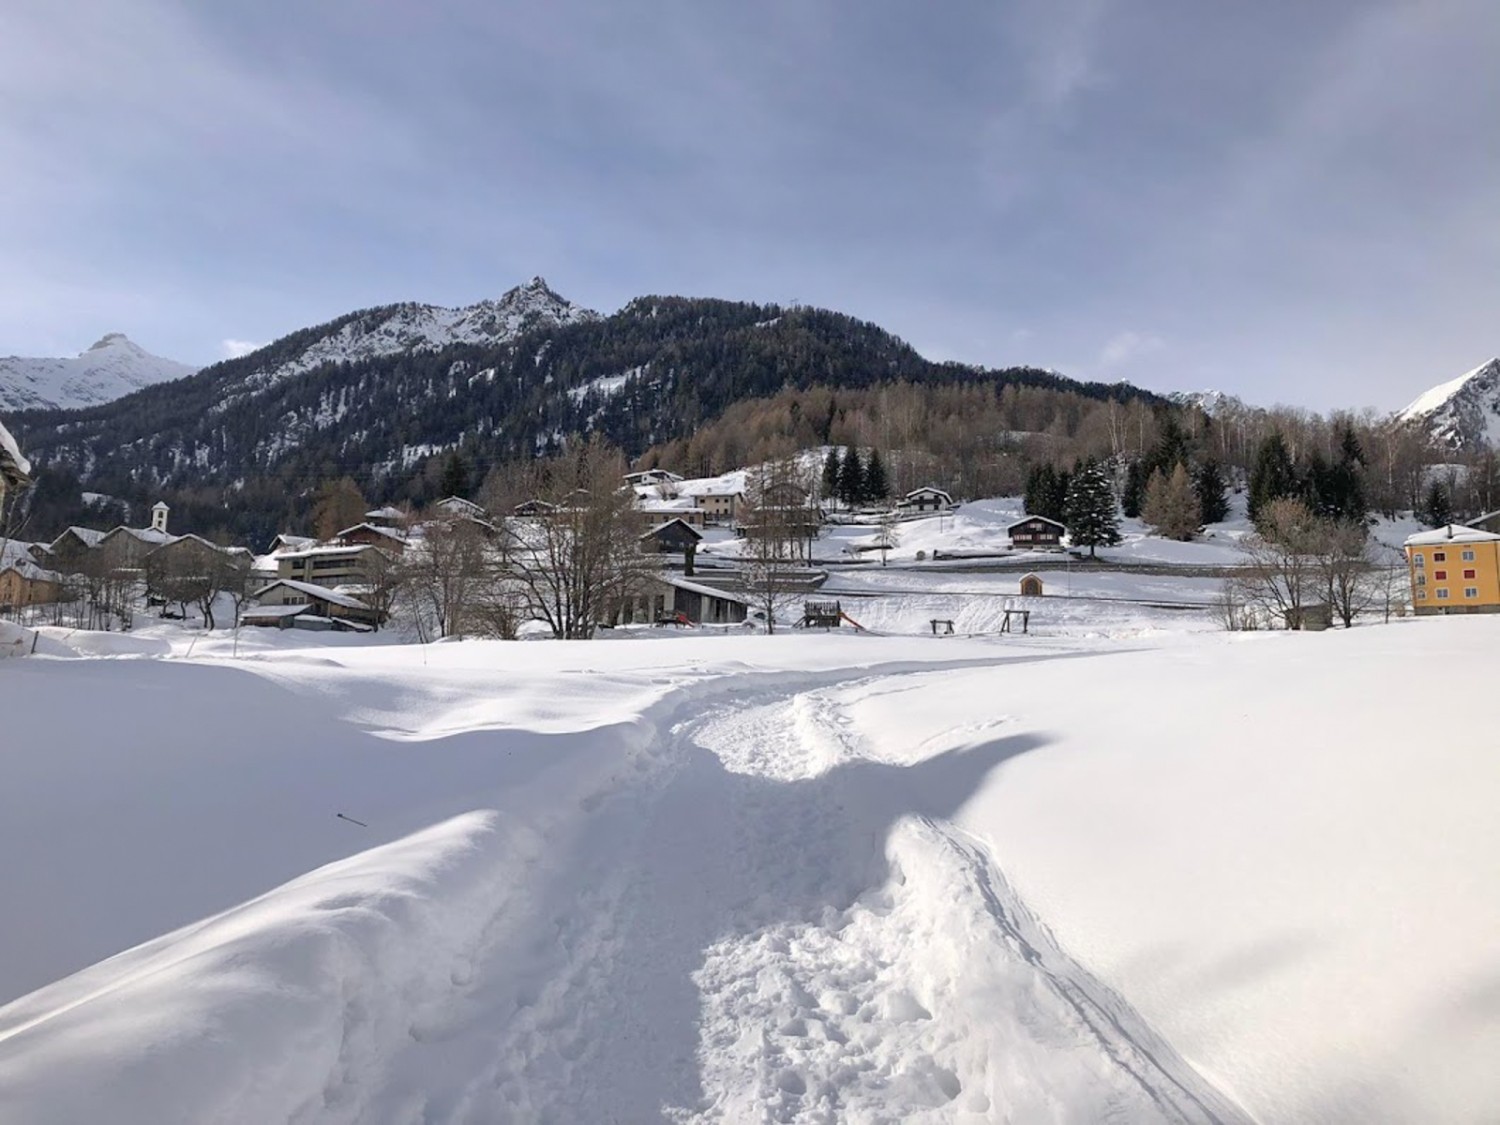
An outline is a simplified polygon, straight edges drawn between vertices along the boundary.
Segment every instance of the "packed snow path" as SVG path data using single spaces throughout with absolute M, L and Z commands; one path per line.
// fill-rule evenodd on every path
M 110 1018 L 109 994 L 154 989 L 171 999 L 171 977 L 221 957 L 207 1043 L 143 1059 L 94 1091 L 119 1107 L 164 1082 L 175 1084 L 166 1117 L 159 1104 L 140 1120 L 350 1122 L 572 1122 L 1239 1121 L 1242 1117 L 1116 998 L 1070 960 L 1016 898 L 984 846 L 948 820 L 1001 762 L 1042 745 L 1036 736 L 1005 733 L 1003 720 L 967 731 L 968 745 L 909 765 L 883 761 L 854 735 L 841 703 L 886 694 L 929 664 L 875 673 L 748 676 L 673 692 L 626 736 L 604 772 L 580 787 L 573 769 L 532 783 L 527 804 L 472 815 L 314 873 L 241 908 L 141 947 L 0 1011 L 0 1089 L 8 1046 L 70 1066 L 68 1023 Z M 329 919 L 315 935 L 293 927 L 244 956 L 233 943 L 286 911 Z M 99 1109 L 86 1081 L 47 1105 L 59 1122 Z M 427 848 L 431 882 L 362 884 L 370 869 L 405 871 Z M 21 1067 L 17 1104 L 35 1108 L 24 1087 L 47 1067 Z M 190 1054 L 207 1072 L 184 1083 Z
M 1024 736 L 995 738 L 911 767 L 873 761 L 848 744 L 834 693 L 769 691 L 715 706 L 701 717 L 676 723 L 638 779 L 586 807 L 564 885 L 536 888 L 521 924 L 502 920 L 461 975 L 469 982 L 442 1017 L 413 1031 L 413 1044 L 380 1066 L 385 1088 L 352 1095 L 379 1120 L 902 1122 L 1018 1120 L 1226 1121 L 1238 1118 L 1124 1008 L 1058 951 L 1018 903 L 980 845 L 943 824 L 995 765 L 1037 744 Z M 882 691 L 882 676 L 856 685 L 863 692 Z

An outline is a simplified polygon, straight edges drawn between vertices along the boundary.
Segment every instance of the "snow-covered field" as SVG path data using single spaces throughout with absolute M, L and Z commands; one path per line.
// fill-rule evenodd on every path
M 664 635 L 652 642 L 383 644 L 360 638 L 244 633 L 185 641 L 181 634 L 42 634 L 35 656 L 0 662 L 0 1122 L 489 1122 L 1486 1121 L 1500 1102 L 1500 821 L 1500 760 L 1471 709 L 1489 684 L 1500 620 L 1428 619 L 1318 634 L 1223 635 L 1161 608 L 1085 603 L 1033 637 Z M 859 569 L 875 586 L 900 574 Z

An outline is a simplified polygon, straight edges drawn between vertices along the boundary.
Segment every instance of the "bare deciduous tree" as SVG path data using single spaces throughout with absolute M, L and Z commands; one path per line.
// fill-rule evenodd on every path
M 812 492 L 809 477 L 792 457 L 769 461 L 749 473 L 740 523 L 745 539 L 741 555 L 744 584 L 752 605 L 764 619 L 768 633 L 774 633 L 777 614 L 791 604 L 801 590 L 818 524 L 817 509 L 809 502 Z
M 468 518 L 436 518 L 426 523 L 424 533 L 409 544 L 401 564 L 402 574 L 399 585 L 409 601 L 418 635 L 425 640 L 429 631 L 437 637 L 465 636 L 468 619 L 482 592 L 487 588 L 500 562 L 486 529 Z
M 639 548 L 640 523 L 632 492 L 621 484 L 626 465 L 621 453 L 596 438 L 556 461 L 518 467 L 495 494 L 540 502 L 539 515 L 508 520 L 507 570 L 514 583 L 498 587 L 504 596 L 513 597 L 520 590 L 527 613 L 544 622 L 558 639 L 591 638 L 599 624 L 610 619 L 624 600 L 635 595 L 644 578 L 658 568 Z
M 1260 614 L 1265 620 L 1278 622 L 1286 628 L 1301 628 L 1305 606 L 1317 595 L 1318 573 L 1315 555 L 1321 524 L 1301 501 L 1283 498 L 1270 502 L 1262 514 L 1258 533 L 1242 542 L 1248 560 L 1241 574 L 1233 580 L 1233 597 L 1249 612 Z

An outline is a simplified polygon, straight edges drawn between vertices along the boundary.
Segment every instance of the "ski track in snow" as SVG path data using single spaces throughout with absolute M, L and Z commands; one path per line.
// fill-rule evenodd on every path
M 659 741 L 632 756 L 612 787 L 579 801 L 576 818 L 553 817 L 546 843 L 522 831 L 510 843 L 528 877 L 489 889 L 476 939 L 456 956 L 439 994 L 414 998 L 411 1026 L 392 1048 L 374 1043 L 357 1002 L 349 1007 L 339 1060 L 324 1092 L 293 1120 L 381 1122 L 721 1122 L 1239 1121 L 1243 1119 L 1115 997 L 1072 962 L 1020 903 L 981 843 L 946 822 L 994 766 L 1037 745 L 1035 739 L 975 729 L 972 745 L 909 765 L 873 761 L 841 711 L 840 699 L 909 689 L 888 670 L 808 690 L 756 689 L 724 702 L 682 701 Z

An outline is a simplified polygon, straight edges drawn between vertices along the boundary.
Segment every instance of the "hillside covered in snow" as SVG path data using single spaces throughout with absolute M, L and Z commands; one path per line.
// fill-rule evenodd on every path
M 52 358 L 0 357 L 0 412 L 48 409 L 72 409 L 108 403 L 140 389 L 192 375 L 198 368 L 153 355 L 120 333 L 109 333 L 76 357 Z

